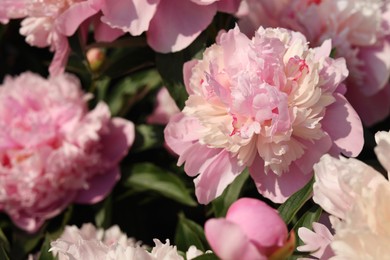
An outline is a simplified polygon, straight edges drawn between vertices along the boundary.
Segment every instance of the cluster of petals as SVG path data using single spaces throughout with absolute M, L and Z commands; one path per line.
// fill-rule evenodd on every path
M 33 73 L 27 72 L 16 77 L 7 77 L 0 89 L 0 210 L 7 213 L 17 226 L 29 232 L 34 232 L 41 227 L 45 220 L 57 215 L 72 202 L 81 203 L 95 203 L 103 199 L 111 190 L 120 177 L 119 162 L 127 153 L 134 139 L 134 126 L 131 122 L 121 118 L 111 118 L 108 106 L 100 101 L 92 111 L 88 111 L 87 101 L 91 96 L 82 92 L 78 79 L 71 75 L 65 74 L 47 79 Z
M 158 239 L 154 239 L 155 246 L 151 250 L 147 250 L 147 246 L 141 246 L 141 243 L 129 238 L 120 230 L 118 226 L 114 226 L 106 230 L 98 229 L 91 224 L 84 224 L 81 228 L 74 226 L 66 226 L 62 235 L 56 240 L 51 242 L 51 246 L 50 251 L 61 260 L 67 260 L 71 259 L 78 260 L 90 259 L 103 260 L 183 260 L 183 256 L 180 256 L 175 246 L 170 245 L 168 238 L 165 244 Z M 203 253 L 192 246 L 186 254 L 186 259 L 190 260 Z
M 332 1 L 310 0 L 289 0 L 277 1 L 267 0 L 263 1 L 245 0 L 242 5 L 238 14 L 241 18 L 240 28 L 251 35 L 257 26 L 277 26 L 299 31 L 305 35 L 312 46 L 319 46 L 327 39 L 332 39 L 335 57 L 344 57 L 347 62 L 347 66 L 350 73 L 347 83 L 348 90 L 346 96 L 361 117 L 365 124 L 371 125 L 383 119 L 390 114 L 390 86 L 388 82 L 390 74 L 390 62 L 388 58 L 390 54 L 390 2 L 386 0 L 336 0 Z M 364 104 L 360 101 L 364 99 Z
M 390 218 L 390 207 L 388 203 L 388 198 L 390 194 L 390 182 L 379 172 L 370 166 L 355 159 L 334 158 L 326 154 L 314 168 L 316 181 L 313 187 L 314 201 L 330 214 L 331 223 L 334 230 L 333 236 L 326 227 L 318 223 L 313 224 L 314 232 L 304 228 L 299 229 L 298 234 L 306 245 L 297 249 L 303 251 L 316 251 L 315 256 L 320 259 L 357 259 L 382 259 L 390 254 L 389 246 L 390 240 L 390 229 L 388 225 Z M 378 144 L 375 150 L 379 160 L 388 173 L 390 169 L 388 158 L 390 151 L 390 132 L 378 132 L 375 137 Z
M 0 22 L 6 23 L 10 19 L 17 19 L 22 18 L 20 33 L 26 37 L 26 40 L 30 45 L 38 47 L 49 47 L 51 51 L 55 52 L 54 56 L 49 69 L 52 75 L 57 75 L 64 71 L 70 51 L 67 37 L 73 35 L 78 28 L 83 25 L 84 36 L 86 36 L 90 24 L 94 24 L 94 31 L 96 40 L 101 41 L 112 41 L 124 33 L 120 30 L 112 28 L 100 20 L 100 14 L 88 12 L 88 7 L 97 5 L 101 0 L 0 0 Z M 83 15 L 77 18 L 69 16 L 75 11 L 81 8 Z
M 294 234 L 288 235 L 288 231 L 286 225 L 276 210 L 272 208 L 262 201 L 252 198 L 241 198 L 232 204 L 228 210 L 225 218 L 209 219 L 205 224 L 205 235 L 214 253 L 222 260 L 237 259 L 250 260 L 255 259 L 259 260 L 274 259 L 284 259 L 294 250 L 295 244 L 295 239 Z
M 301 187 L 312 177 L 312 166 L 326 153 L 338 154 L 341 152 L 349 156 L 356 156 L 361 150 L 363 143 L 362 127 L 360 119 L 343 95 L 345 89 L 342 82 L 348 74 L 344 59 L 336 59 L 329 58 L 331 47 L 329 40 L 320 47 L 313 49 L 309 48 L 306 39 L 302 34 L 283 29 L 259 28 L 252 40 L 236 29 L 220 34 L 217 43 L 205 50 L 202 60 L 193 60 L 184 65 L 184 79 L 189 97 L 182 112 L 173 115 L 165 130 L 165 139 L 168 145 L 179 156 L 178 165 L 185 163 L 184 170 L 190 176 L 199 176 L 194 180 L 199 203 L 207 203 L 221 194 L 226 187 L 247 167 L 261 194 L 280 204 Z
M 157 124 L 166 125 L 169 121 L 172 116 L 180 112 L 180 110 L 177 106 L 174 100 L 170 95 L 169 92 L 166 87 L 163 87 L 158 91 L 156 99 L 156 104 L 153 113 L 147 118 L 147 122 L 151 124 Z

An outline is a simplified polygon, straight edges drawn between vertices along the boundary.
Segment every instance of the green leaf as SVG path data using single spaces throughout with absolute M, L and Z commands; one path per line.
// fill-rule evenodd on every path
M 157 53 L 156 56 L 156 64 L 157 68 L 161 75 L 163 79 L 164 84 L 167 88 L 169 90 L 170 94 L 175 101 L 179 108 L 182 109 L 187 98 L 188 98 L 188 94 L 185 89 L 183 77 L 183 67 L 184 63 L 194 58 L 195 57 L 199 57 L 205 48 L 205 40 L 206 36 L 203 32 L 190 46 L 183 50 L 178 52 L 165 54 Z
M 54 260 L 57 258 L 51 253 L 53 252 L 49 252 L 50 247 L 51 237 L 48 233 L 45 238 L 45 240 L 41 248 L 40 253 L 38 260 Z
M 195 222 L 186 218 L 184 214 L 180 213 L 175 235 L 175 243 L 178 249 L 184 252 L 186 252 L 191 245 L 196 246 L 196 248 L 204 252 L 205 250 L 205 245 L 208 245 L 205 237 L 203 228 Z
M 219 259 L 215 254 L 211 253 L 207 253 L 202 255 L 201 255 L 195 258 L 192 259 L 194 260 L 219 260 Z
M 322 208 L 315 204 L 308 210 L 305 213 L 297 222 L 294 226 L 293 229 L 298 239 L 297 244 L 297 246 L 302 245 L 303 245 L 303 241 L 299 238 L 298 233 L 298 229 L 301 227 L 305 227 L 309 229 L 312 229 L 312 223 L 318 221 L 322 213 Z M 290 260 L 295 260 L 301 257 L 304 252 L 297 252 L 288 259 Z
M 99 205 L 99 209 L 95 215 L 95 220 L 97 227 L 106 229 L 110 227 L 111 226 L 112 218 L 112 198 L 113 197 L 109 196 Z
M 174 200 L 185 205 L 190 206 L 196 206 L 197 204 L 195 200 L 191 196 L 189 191 L 184 184 L 181 179 L 174 174 L 158 167 L 150 163 L 140 163 L 133 166 L 131 170 L 131 174 L 124 182 L 125 186 L 129 186 L 142 191 L 153 191 L 158 193 L 161 195 Z
M 141 124 L 136 126 L 136 137 L 132 149 L 133 152 L 138 152 L 148 150 L 148 149 L 162 147 L 162 146 L 164 142 L 164 133 L 163 135 L 164 126 L 156 125 L 145 125 Z
M 240 194 L 241 190 L 249 176 L 249 172 L 247 168 L 246 170 L 241 173 L 225 190 L 222 195 L 215 199 L 212 203 L 213 210 L 215 215 L 215 217 L 221 217 L 225 216 L 227 211 L 231 204 L 237 200 Z
M 314 176 L 303 188 L 292 195 L 285 203 L 280 206 L 279 206 L 278 210 L 280 215 L 287 225 L 292 221 L 296 214 L 302 207 L 308 199 L 310 199 L 312 195 L 312 187 L 314 180 Z
M 3 232 L 1 228 L 0 231 L 0 247 L 7 252 L 10 252 L 10 246 L 9 242 L 7 238 Z
M 0 246 L 0 259 L 5 260 L 10 260 L 10 259 L 6 251 L 7 251 L 4 247 L 4 246 L 2 243 Z
M 161 78 L 156 70 L 147 70 L 136 73 L 131 76 L 126 77 L 113 87 L 111 91 L 107 96 L 107 102 L 113 115 L 124 115 L 131 107 L 135 103 L 142 99 L 147 93 L 161 85 Z

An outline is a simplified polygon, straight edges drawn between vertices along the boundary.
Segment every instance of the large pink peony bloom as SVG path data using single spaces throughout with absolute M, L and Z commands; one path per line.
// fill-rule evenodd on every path
M 241 198 L 231 205 L 226 215 L 226 218 L 212 219 L 208 220 L 205 224 L 205 235 L 214 253 L 219 256 L 222 260 L 237 259 L 249 260 L 256 259 L 256 260 L 269 259 L 272 255 L 287 256 L 294 250 L 295 240 L 293 233 L 288 239 L 288 229 L 276 210 L 270 207 L 265 203 L 259 200 L 251 198 Z M 286 259 L 281 257 L 272 259 Z
M 78 79 L 68 74 L 52 77 L 47 80 L 42 78 L 38 75 L 30 73 L 25 73 L 17 77 L 13 78 L 7 77 L 0 89 L 0 210 L 6 212 L 17 226 L 29 232 L 34 232 L 48 219 L 58 214 L 72 202 L 81 203 L 95 203 L 101 200 L 110 192 L 120 175 L 118 163 L 126 154 L 134 139 L 134 127 L 132 123 L 126 120 L 119 118 L 110 119 L 110 111 L 105 103 L 100 103 L 89 113 L 86 102 L 91 96 L 82 93 Z
M 311 0 L 286 0 L 280 1 L 266 0 L 262 1 L 252 0 L 245 0 L 240 12 L 241 19 L 239 23 L 240 28 L 251 35 L 257 27 L 270 25 L 288 28 L 294 30 L 299 31 L 305 35 L 312 46 L 320 46 L 325 40 L 330 38 L 335 49 L 334 56 L 343 57 L 347 60 L 347 66 L 350 73 L 347 83 L 348 90 L 346 96 L 361 117 L 365 124 L 371 125 L 383 119 L 390 114 L 390 87 L 388 83 L 390 74 L 390 34 L 390 2 L 386 0 L 369 1 L 365 0 L 335 0 L 331 1 Z
M 62 30 L 65 34 L 70 35 L 75 31 L 82 21 L 91 16 L 100 12 L 102 13 L 101 20 L 110 27 L 130 34 L 136 36 L 146 32 L 148 44 L 155 50 L 163 53 L 180 51 L 192 43 L 203 30 L 205 30 L 212 20 L 217 11 L 232 13 L 236 12 L 241 0 L 136 0 L 116 0 L 115 2 L 107 0 L 89 0 L 78 4 L 63 16 Z
M 314 166 L 316 179 L 313 189 L 313 200 L 330 214 L 332 226 L 335 232 L 334 236 L 329 235 L 323 236 L 326 232 L 325 227 L 315 228 L 316 235 L 304 228 L 299 229 L 299 233 L 306 245 L 299 250 L 311 250 L 319 248 L 318 254 L 327 252 L 336 256 L 331 259 L 381 259 L 385 256 L 390 255 L 389 245 L 390 241 L 390 229 L 388 224 L 390 219 L 390 207 L 388 201 L 390 194 L 390 182 L 373 168 L 355 159 L 335 158 L 326 155 Z M 390 170 L 389 158 L 390 148 L 390 132 L 378 132 L 375 137 L 378 145 L 374 150 L 388 174 Z
M 165 130 L 166 142 L 173 151 L 179 155 L 179 165 L 185 162 L 185 171 L 190 176 L 200 175 L 194 180 L 199 203 L 207 203 L 220 195 L 223 191 L 245 167 L 249 167 L 250 173 L 261 193 L 275 202 L 282 202 L 293 193 L 302 187 L 312 177 L 312 167 L 323 154 L 330 152 L 336 154 L 342 152 L 349 156 L 356 156 L 361 150 L 363 143 L 362 128 L 360 120 L 350 105 L 343 96 L 343 87 L 341 83 L 348 73 L 343 59 L 334 60 L 328 57 L 331 49 L 329 41 L 317 49 L 309 49 L 303 35 L 283 29 L 259 29 L 251 40 L 236 28 L 221 35 L 217 42 L 205 51 L 203 60 L 195 60 L 185 64 L 184 75 L 187 90 L 189 97 L 182 112 L 172 117 Z

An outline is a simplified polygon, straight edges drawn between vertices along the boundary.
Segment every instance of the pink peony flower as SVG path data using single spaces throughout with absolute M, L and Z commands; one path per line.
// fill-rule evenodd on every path
M 222 260 L 235 259 L 251 260 L 254 259 L 261 260 L 273 256 L 282 252 L 286 253 L 285 257 L 292 253 L 295 246 L 295 242 L 293 233 L 288 239 L 288 229 L 276 210 L 270 207 L 265 203 L 259 200 L 251 198 L 241 198 L 232 204 L 228 210 L 226 218 L 212 219 L 208 220 L 205 224 L 205 235 L 214 253 L 219 256 Z M 286 259 L 281 257 L 272 259 Z
M 285 201 L 291 194 L 303 187 L 312 176 L 312 167 L 323 154 L 330 152 L 334 154 L 343 153 L 349 156 L 356 156 L 363 146 L 362 126 L 358 116 L 343 96 L 343 87 L 342 80 L 348 75 L 343 58 L 335 60 L 328 57 L 331 49 L 330 43 L 326 42 L 318 49 L 309 49 L 304 35 L 283 29 L 259 29 L 251 40 L 236 28 L 226 33 L 221 34 L 216 43 L 206 50 L 202 60 L 195 60 L 185 64 L 184 71 L 185 83 L 189 97 L 182 112 L 172 117 L 165 130 L 165 138 L 168 145 L 179 156 L 178 165 L 185 163 L 185 172 L 190 176 L 200 175 L 194 180 L 199 203 L 207 203 L 220 195 L 228 184 L 247 167 L 260 193 L 278 203 Z
M 331 259 L 380 259 L 390 254 L 388 245 L 390 241 L 390 229 L 388 225 L 390 217 L 390 208 L 387 200 L 390 195 L 390 182 L 383 175 L 364 163 L 354 159 L 335 158 L 325 154 L 315 166 L 314 201 L 332 215 L 330 219 L 335 233 L 334 237 L 328 236 L 321 242 L 318 236 L 321 233 L 315 230 L 318 235 L 308 235 L 309 230 L 303 231 L 303 241 L 307 244 L 301 248 L 311 250 L 317 247 L 321 248 L 320 253 L 324 249 L 324 245 L 328 243 L 335 256 Z M 390 152 L 390 132 L 378 132 L 375 137 L 378 145 L 375 149 L 380 162 L 384 162 L 383 166 L 389 172 L 388 156 Z
M 86 102 L 91 96 L 82 93 L 79 81 L 73 76 L 67 74 L 52 77 L 47 80 L 35 74 L 27 72 L 15 78 L 7 77 L 0 90 L 0 210 L 6 212 L 17 226 L 29 232 L 34 232 L 41 227 L 45 220 L 53 217 L 59 213 L 72 202 L 81 203 L 95 203 L 103 199 L 111 190 L 119 178 L 120 174 L 118 163 L 126 154 L 134 139 L 134 127 L 132 123 L 126 120 L 119 118 L 110 119 L 110 112 L 106 104 L 101 102 L 89 113 Z
M 136 1 L 132 0 L 117 0 L 114 2 L 106 0 L 88 0 L 87 2 L 83 2 L 76 5 L 63 17 L 62 30 L 66 35 L 72 35 L 83 20 L 102 11 L 101 20 L 110 27 L 126 33 L 136 36 L 146 32 L 148 44 L 156 51 L 165 53 L 179 51 L 185 48 L 193 42 L 201 32 L 207 28 L 217 11 L 232 13 L 236 12 L 241 0 L 140 0 Z M 64 21 L 72 21 L 70 24 Z
M 343 57 L 347 60 L 347 66 L 350 73 L 347 83 L 348 92 L 346 96 L 361 117 L 365 124 L 370 125 L 380 121 L 390 114 L 390 87 L 388 83 L 390 74 L 390 31 L 390 2 L 383 0 L 368 1 L 364 0 L 336 0 L 332 1 L 310 0 L 288 0 L 278 1 L 266 0 L 262 1 L 250 0 L 245 0 L 240 13 L 241 19 L 239 23 L 241 29 L 251 35 L 258 26 L 269 26 L 271 20 L 273 26 L 283 27 L 301 32 L 305 35 L 312 46 L 320 46 L 325 40 L 330 38 L 335 49 L 334 56 Z M 366 102 L 360 102 L 363 98 Z
M 174 115 L 180 112 L 180 110 L 173 99 L 170 95 L 168 91 L 165 87 L 162 87 L 159 91 L 157 95 L 156 102 L 156 106 L 152 114 L 147 118 L 147 122 L 151 124 L 159 124 L 163 125 L 168 123 L 170 118 Z
M 0 0 L 0 22 L 6 23 L 10 19 L 24 18 L 21 25 L 20 33 L 26 37 L 26 42 L 32 46 L 41 47 L 48 47 L 55 53 L 52 61 L 49 70 L 52 75 L 57 75 L 63 72 L 70 52 L 67 36 L 73 35 L 78 27 L 88 18 L 95 14 L 90 12 L 85 8 L 90 5 L 89 2 L 97 2 L 94 0 L 89 1 L 85 0 L 43 0 L 39 1 L 33 0 Z M 97 16 L 92 19 L 95 25 L 95 37 L 100 41 L 112 41 L 124 32 L 111 28 L 100 22 Z M 82 6 L 84 15 L 75 20 L 68 20 L 68 13 Z M 76 23 L 77 25 L 72 32 L 65 31 L 63 27 L 70 27 Z

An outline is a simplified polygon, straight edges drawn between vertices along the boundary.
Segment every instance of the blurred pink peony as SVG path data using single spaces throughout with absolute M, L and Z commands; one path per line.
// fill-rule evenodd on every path
M 186 63 L 184 69 L 184 78 L 189 97 L 182 112 L 172 117 L 165 130 L 165 138 L 168 145 L 179 156 L 178 165 L 185 163 L 184 169 L 189 176 L 200 175 L 194 180 L 198 202 L 206 204 L 221 194 L 226 187 L 248 166 L 260 193 L 278 203 L 285 201 L 289 196 L 304 186 L 312 176 L 312 168 L 322 155 L 329 152 L 333 154 L 343 153 L 348 156 L 356 156 L 362 148 L 363 143 L 362 126 L 357 114 L 343 96 L 344 85 L 340 84 L 348 74 L 343 59 L 334 60 L 328 57 L 331 50 L 330 42 L 325 42 L 320 48 L 310 49 L 303 35 L 283 29 L 259 29 L 251 40 L 236 28 L 226 33 L 222 33 L 215 44 L 204 51 L 203 60 L 196 60 Z
M 319 46 L 327 39 L 332 39 L 332 44 L 335 49 L 334 57 L 345 57 L 350 74 L 347 80 L 347 86 L 348 90 L 346 96 L 361 117 L 365 124 L 371 125 L 383 119 L 390 114 L 390 87 L 388 83 L 390 74 L 390 34 L 390 2 L 386 0 L 376 0 L 372 1 L 362 0 L 335 0 L 331 1 L 311 0 L 285 0 L 281 1 L 265 0 L 261 1 L 253 0 L 244 0 L 239 14 L 240 18 L 239 24 L 241 29 L 250 35 L 260 26 L 277 26 L 299 31 L 305 35 L 312 46 Z M 361 102 L 364 98 L 365 102 Z
M 147 118 L 147 122 L 151 124 L 159 124 L 164 125 L 168 123 L 170 118 L 174 115 L 180 112 L 180 110 L 173 99 L 170 95 L 166 87 L 163 87 L 158 91 L 156 101 L 156 106 L 152 114 Z
M 100 21 L 97 15 L 92 17 L 95 13 L 88 11 L 88 7 L 94 4 L 95 0 L 42 0 L 38 1 L 34 0 L 0 0 L 0 22 L 6 23 L 10 19 L 24 18 L 21 24 L 20 33 L 26 37 L 26 42 L 32 46 L 41 47 L 48 47 L 55 53 L 53 59 L 49 68 L 51 75 L 57 75 L 63 72 L 70 52 L 67 36 L 73 35 L 77 29 L 86 19 L 91 17 L 91 21 L 84 25 L 87 33 L 89 23 L 94 22 L 95 38 L 100 41 L 112 41 L 124 32 L 111 28 Z M 74 20 L 68 20 L 68 13 L 72 13 L 74 9 L 81 8 L 83 9 L 83 15 Z M 75 25 L 72 32 L 66 31 L 65 28 L 71 27 Z
M 119 178 L 120 174 L 118 163 L 126 154 L 134 139 L 134 127 L 132 123 L 126 120 L 119 118 L 110 119 L 110 112 L 106 104 L 101 102 L 89 113 L 87 106 L 87 100 L 92 96 L 82 93 L 78 79 L 68 74 L 63 74 L 56 77 L 52 77 L 47 80 L 35 74 L 27 72 L 15 78 L 7 77 L 0 89 L 0 210 L 6 212 L 17 226 L 29 232 L 34 232 L 41 227 L 45 220 L 53 217 L 59 213 L 72 202 L 81 203 L 95 203 L 103 199 L 111 190 Z
M 314 226 L 317 235 L 311 235 L 310 231 L 301 228 L 298 232 L 306 245 L 298 250 L 312 250 L 316 248 L 320 248 L 319 254 L 325 249 L 336 256 L 331 259 L 382 259 L 390 254 L 390 250 L 388 246 L 390 242 L 390 229 L 388 224 L 390 219 L 390 207 L 388 201 L 390 194 L 390 182 L 383 175 L 364 163 L 354 159 L 336 158 L 324 155 L 314 168 L 316 180 L 313 189 L 313 200 L 331 215 L 330 219 L 335 233 L 334 237 L 327 235 L 323 239 L 319 239 L 319 235 L 326 233 L 323 226 L 321 232 Z M 390 171 L 388 156 L 390 152 L 390 132 L 378 132 L 375 137 L 378 145 L 375 150 L 379 160 L 387 171 Z
M 223 260 L 231 260 L 235 259 L 250 260 L 255 259 L 259 260 L 264 259 L 284 259 L 293 252 L 295 245 L 295 238 L 293 233 L 288 238 L 288 229 L 276 210 L 259 200 L 251 198 L 241 198 L 232 204 L 228 210 L 226 218 L 210 219 L 205 224 L 205 234 L 213 252 Z M 280 258 L 271 258 L 276 256 L 277 254 Z
M 135 36 L 139 35 L 146 31 L 148 44 L 156 51 L 165 53 L 179 51 L 185 48 L 193 42 L 201 32 L 207 28 L 217 11 L 232 13 L 236 12 L 241 0 L 136 0 L 117 0 L 114 2 L 107 0 L 90 0 L 78 4 L 63 16 L 62 30 L 67 35 L 72 34 L 83 20 L 102 11 L 101 20 L 110 27 Z M 65 21 L 73 21 L 68 23 Z

